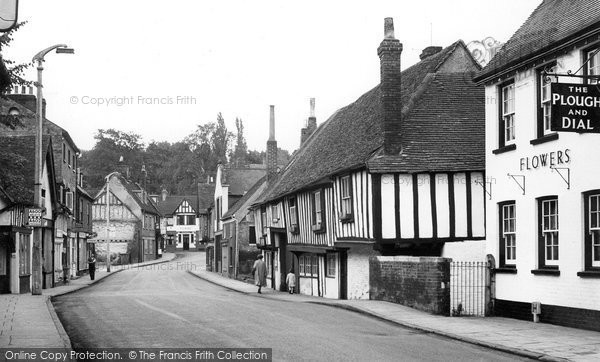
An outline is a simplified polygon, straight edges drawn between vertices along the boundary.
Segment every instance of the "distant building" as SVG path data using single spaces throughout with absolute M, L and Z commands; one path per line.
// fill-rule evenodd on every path
M 229 240 L 229 236 L 223 228 L 223 217 L 231 207 L 245 195 L 255 184 L 259 180 L 265 176 L 266 170 L 264 165 L 249 165 L 246 167 L 232 168 L 219 163 L 215 180 L 215 186 L 211 211 L 212 229 L 214 233 L 214 242 L 213 247 L 209 251 L 209 262 L 212 263 L 213 270 L 227 276 L 234 276 L 234 244 Z
M 179 250 L 196 250 L 199 243 L 199 233 L 200 231 L 198 207 L 198 200 L 197 196 L 167 196 L 164 190 L 163 195 L 157 204 L 159 210 L 161 214 L 161 233 L 165 238 L 167 251 L 172 252 Z
M 600 152 L 598 85 L 600 78 L 600 1 L 576 1 L 544 0 L 475 79 L 486 87 L 486 172 L 490 182 L 487 216 L 487 250 L 496 259 L 495 315 L 531 320 L 532 302 L 541 302 L 540 321 L 600 331 L 600 163 L 597 157 Z M 560 107 L 551 105 L 555 96 L 572 98 L 580 106 Z M 560 83 L 565 89 L 574 84 L 573 93 L 551 89 Z M 553 127 L 552 116 L 564 110 L 567 120 L 560 117 Z M 577 129 L 561 129 L 564 122 L 576 124 Z M 586 99 L 595 103 L 583 106 Z
M 110 239 L 110 250 L 113 260 L 118 259 L 120 263 L 136 263 L 156 259 L 158 255 L 158 242 L 160 214 L 156 206 L 149 196 L 136 184 L 126 179 L 122 174 L 115 172 L 110 175 L 109 184 L 108 206 L 110 210 L 109 216 L 108 235 L 107 239 L 107 202 L 106 183 L 95 197 L 92 209 L 92 219 L 93 231 L 95 236 L 92 240 L 95 244 L 95 249 L 101 260 L 106 258 L 107 243 Z

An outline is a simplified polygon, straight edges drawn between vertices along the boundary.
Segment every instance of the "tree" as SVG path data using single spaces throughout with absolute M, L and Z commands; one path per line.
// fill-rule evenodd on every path
M 236 143 L 235 148 L 230 158 L 231 163 L 236 166 L 242 166 L 248 164 L 248 153 L 246 141 L 243 132 L 244 128 L 242 120 L 237 117 L 235 121 L 237 130 L 236 137 Z
M 104 177 L 112 172 L 117 171 L 117 163 L 122 155 L 125 165 L 129 166 L 130 174 L 130 179 L 136 181 L 140 180 L 144 148 L 140 135 L 133 133 L 129 133 L 111 129 L 99 129 L 94 137 L 96 140 L 96 144 L 92 150 L 82 152 L 81 164 L 89 187 L 96 188 L 100 188 L 104 183 Z
M 219 112 L 217 116 L 217 120 L 216 127 L 212 135 L 212 143 L 213 151 L 218 160 L 223 163 L 227 163 L 227 156 L 233 134 L 228 131 L 221 113 Z
M 7 68 L 9 75 L 10 79 L 10 83 L 7 87 L 11 85 L 30 85 L 33 83 L 24 79 L 24 71 L 31 67 L 34 63 L 17 63 L 14 61 L 3 57 L 3 60 Z M 3 54 L 5 49 L 8 48 L 13 40 L 14 33 L 23 26 L 27 23 L 26 21 L 17 23 L 11 30 L 0 35 L 0 53 Z M 8 89 L 2 89 L 1 92 L 3 93 Z

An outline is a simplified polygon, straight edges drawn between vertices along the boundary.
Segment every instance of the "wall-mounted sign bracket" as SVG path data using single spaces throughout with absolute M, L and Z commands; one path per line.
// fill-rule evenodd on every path
M 485 193 L 489 196 L 489 200 L 492 200 L 492 182 L 490 181 L 485 181 L 485 183 L 481 181 L 477 180 L 474 182 L 479 185 L 484 189 Z
M 566 167 L 560 167 L 550 166 L 550 170 L 551 169 L 557 173 L 563 180 L 567 185 L 567 190 L 571 189 L 570 188 L 570 168 Z M 563 174 L 564 171 L 566 171 L 566 178 Z
M 522 189 L 523 193 L 524 196 L 525 194 L 525 175 L 519 175 L 507 174 L 507 176 L 513 179 L 518 186 Z M 522 181 L 520 183 L 519 180 L 516 178 L 518 178 Z
M 600 50 L 599 48 L 592 52 L 589 56 L 579 69 L 574 72 L 568 69 L 567 73 L 557 73 L 548 71 L 548 69 L 544 69 L 543 73 L 545 81 L 549 82 L 551 81 L 550 77 L 555 77 L 557 84 L 558 82 L 558 77 L 573 77 L 585 79 L 595 80 L 600 82 L 600 75 L 577 75 L 591 60 Z

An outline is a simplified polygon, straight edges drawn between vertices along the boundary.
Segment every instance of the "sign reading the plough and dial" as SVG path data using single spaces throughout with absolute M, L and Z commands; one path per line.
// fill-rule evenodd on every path
M 600 133 L 600 85 L 573 84 L 563 83 L 551 83 L 551 131 L 567 132 L 590 133 Z

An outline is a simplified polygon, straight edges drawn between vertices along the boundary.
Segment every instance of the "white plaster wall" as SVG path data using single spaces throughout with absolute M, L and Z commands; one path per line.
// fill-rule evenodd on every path
M 347 265 L 348 271 L 348 299 L 369 299 L 369 257 L 372 256 L 379 255 L 373 249 L 372 245 L 357 245 L 348 250 L 348 255 Z
M 467 240 L 462 242 L 446 242 L 443 247 L 441 255 L 443 257 L 450 258 L 454 261 L 464 261 L 468 262 L 479 261 L 485 261 L 487 253 L 486 250 L 486 240 Z
M 492 200 L 487 203 L 487 252 L 493 254 L 498 261 L 498 201 L 516 200 L 517 256 L 517 274 L 497 274 L 496 298 L 524 302 L 539 301 L 546 304 L 600 310 L 600 279 L 583 279 L 576 274 L 584 269 L 583 200 L 581 192 L 600 188 L 600 163 L 597 158 L 600 153 L 600 134 L 559 133 L 559 139 L 539 145 L 531 145 L 530 140 L 536 138 L 536 74 L 531 69 L 519 73 L 515 82 L 516 132 L 516 150 L 497 155 L 492 155 L 492 150 L 498 147 L 498 111 L 497 88 L 493 86 L 486 86 L 486 159 L 487 175 L 492 182 Z M 537 268 L 537 196 L 558 195 L 559 213 L 559 262 L 560 276 L 548 276 L 532 275 L 531 270 Z M 570 149 L 570 162 L 562 166 L 571 168 L 571 185 L 570 190 L 558 174 L 547 167 L 529 170 L 520 170 L 520 158 L 566 149 Z M 561 73 L 571 70 L 576 71 L 581 65 L 581 53 L 577 50 L 558 59 Z M 513 180 L 508 177 L 507 173 L 525 175 L 525 195 Z M 561 83 L 580 83 L 576 78 L 560 78 Z

